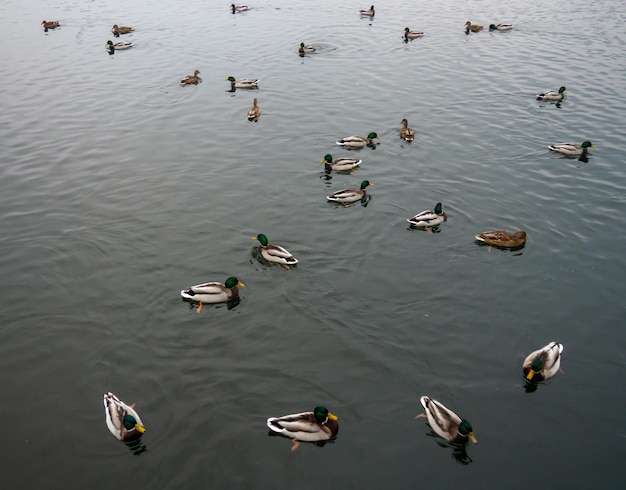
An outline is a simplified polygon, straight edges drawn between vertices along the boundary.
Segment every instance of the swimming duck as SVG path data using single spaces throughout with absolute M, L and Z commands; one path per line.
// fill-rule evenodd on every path
M 298 441 L 313 442 L 329 440 L 336 437 L 339 429 L 336 416 L 329 412 L 328 408 L 321 406 L 316 406 L 312 412 L 305 412 L 288 415 L 281 417 L 271 417 L 267 419 L 267 425 L 270 430 L 292 439 L 293 443 L 291 450 L 294 451 L 300 446 Z
M 257 104 L 257 98 L 254 98 L 253 103 L 253 107 L 250 108 L 247 113 L 247 117 L 249 121 L 252 121 L 257 122 L 259 117 L 260 117 L 262 112 L 260 108 Z
M 467 443 L 468 439 L 473 443 L 478 443 L 473 434 L 473 430 L 471 425 L 467 420 L 463 420 L 455 413 L 446 407 L 441 403 L 427 396 L 421 396 L 420 401 L 425 410 L 426 414 L 420 414 L 415 418 L 427 418 L 430 426 L 436 434 L 454 444 L 463 444 Z
M 358 136 L 353 136 L 345 137 L 336 142 L 336 144 L 350 148 L 361 148 L 367 146 L 374 146 L 379 143 L 373 140 L 376 139 L 381 140 L 375 131 L 368 134 L 367 138 Z
M 110 431 L 118 440 L 125 441 L 132 441 L 140 438 L 145 431 L 143 424 L 138 414 L 134 409 L 134 404 L 129 406 L 120 400 L 117 396 L 110 392 L 104 394 L 103 400 L 105 411 L 105 418 L 107 426 Z
M 503 248 L 513 248 L 513 249 L 522 247 L 527 242 L 526 232 L 521 230 L 514 233 L 510 233 L 504 230 L 496 230 L 492 231 L 486 231 L 475 236 L 475 239 L 479 242 L 492 246 Z
M 299 53 L 303 54 L 306 53 L 315 52 L 316 50 L 316 48 L 314 46 L 306 45 L 302 42 L 301 41 L 298 51 L 299 49 Z
M 412 227 L 430 228 L 436 226 L 445 221 L 447 221 L 447 214 L 443 210 L 442 204 L 440 202 L 435 205 L 434 211 L 427 210 L 420 212 L 413 217 L 406 220 Z
M 484 26 L 482 25 L 472 24 L 471 21 L 467 21 L 465 25 L 466 29 L 466 32 L 470 32 L 468 31 L 474 32 L 478 32 L 482 30 L 483 30 Z
M 399 134 L 401 138 L 409 142 L 413 141 L 414 139 L 415 133 L 413 129 L 408 127 L 408 122 L 406 118 L 401 121 L 402 127 Z
M 588 148 L 595 148 L 590 141 L 584 141 L 581 145 L 577 145 L 573 143 L 565 143 L 550 145 L 547 147 L 552 151 L 557 152 L 567 156 L 577 156 L 586 155 L 588 151 Z
M 131 42 L 119 42 L 114 44 L 110 39 L 105 46 L 111 53 L 115 50 L 125 50 L 133 47 L 133 43 Z
M 349 203 L 359 201 L 365 199 L 366 195 L 366 187 L 375 185 L 364 179 L 361 184 L 360 189 L 343 189 L 334 193 L 328 197 L 327 195 L 327 200 L 334 202 L 344 203 L 342 204 Z
M 370 9 L 364 9 L 359 11 L 360 15 L 362 16 L 366 16 L 373 17 L 375 14 L 374 5 L 371 5 Z
M 407 26 L 404 31 L 404 37 L 405 41 L 411 40 L 416 38 L 423 37 L 425 33 L 418 31 L 411 31 Z
M 490 24 L 489 29 L 490 31 L 494 30 L 503 31 L 509 30 L 513 28 L 513 24 L 500 23 L 498 24 Z
M 334 160 L 330 154 L 326 154 L 322 160 L 320 160 L 320 163 L 324 163 L 326 172 L 337 171 L 355 171 L 357 167 L 361 164 L 362 160 L 353 159 L 349 158 L 339 158 Z
M 197 76 L 200 74 L 200 71 L 196 69 L 193 75 L 189 75 L 182 79 L 180 82 L 181 85 L 186 85 L 193 84 L 197 85 L 200 80 L 201 82 L 201 78 Z
M 229 277 L 224 284 L 217 282 L 211 282 L 195 285 L 187 289 L 181 291 L 181 296 L 186 299 L 194 301 L 199 303 L 198 310 L 199 313 L 202 308 L 203 303 L 218 303 L 231 301 L 239 296 L 239 291 L 237 286 L 242 287 L 246 286 L 235 277 Z
M 556 374 L 560 367 L 560 356 L 564 348 L 562 344 L 553 341 L 547 345 L 533 352 L 524 359 L 523 366 L 523 371 L 527 380 L 531 381 L 540 381 L 548 379 Z
M 243 12 L 249 10 L 249 7 L 245 5 L 239 5 L 231 4 L 232 14 Z
M 48 21 L 44 20 L 41 24 L 43 25 L 45 33 L 46 32 L 49 30 L 47 29 L 55 29 L 60 26 L 60 23 L 57 21 Z
M 291 253 L 281 246 L 269 243 L 267 237 L 263 234 L 259 234 L 252 240 L 258 240 L 260 244 L 259 249 L 262 257 L 269 262 L 277 263 L 288 269 L 290 268 L 289 266 L 295 265 L 299 262 Z
M 259 79 L 249 79 L 245 78 L 238 80 L 231 76 L 224 79 L 231 82 L 231 88 L 257 89 L 258 87 Z
M 115 36 L 115 37 L 119 37 L 120 34 L 127 34 L 135 30 L 134 29 L 134 28 L 127 26 L 119 26 L 116 24 L 112 26 L 112 31 Z
M 565 92 L 567 87 L 561 86 L 557 92 L 550 90 L 544 92 L 537 95 L 537 100 L 546 101 L 562 101 L 565 97 L 564 91 Z

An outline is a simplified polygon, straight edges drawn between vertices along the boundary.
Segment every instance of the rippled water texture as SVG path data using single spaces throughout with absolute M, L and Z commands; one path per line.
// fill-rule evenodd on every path
M 0 172 L 1 280 L 0 364 L 2 373 L 3 459 L 0 488 L 17 488 L 342 488 L 621 488 L 624 478 L 624 300 L 626 68 L 623 2 L 562 0 L 539 5 L 520 1 L 400 1 L 377 4 L 374 20 L 357 15 L 367 2 L 259 0 L 247 13 L 232 15 L 227 4 L 206 1 L 2 1 L 3 49 Z M 305 443 L 293 454 L 289 440 L 267 436 L 266 418 L 311 409 L 321 403 L 339 416 L 339 438 L 321 448 Z M 436 398 L 472 422 L 478 442 L 463 455 L 439 446 L 419 414 L 421 394 Z M 101 395 L 109 390 L 136 406 L 147 428 L 142 447 L 127 449 L 107 432 Z M 179 298 L 181 288 L 233 276 L 246 283 L 237 306 L 205 306 L 200 313 Z M 562 373 L 526 394 L 520 365 L 527 354 L 552 340 L 564 343 Z M 253 239 L 259 232 L 289 249 L 301 262 L 290 271 L 259 262 Z M 489 229 L 527 230 L 528 244 L 514 253 L 476 245 L 473 235 Z M 435 233 L 407 229 L 406 219 L 442 201 L 450 219 Z M 367 206 L 330 204 L 324 196 L 367 179 L 374 183 Z M 326 153 L 363 159 L 358 173 L 325 175 L 319 161 Z M 133 48 L 110 56 L 104 48 L 114 23 L 134 26 Z M 548 144 L 588 140 L 595 145 L 586 163 L 548 152 Z M 373 131 L 382 137 L 378 148 L 348 152 L 334 143 L 340 137 Z M 464 33 L 465 21 L 515 24 L 510 32 Z M 228 92 L 229 76 L 261 78 L 259 90 Z M 537 92 L 567 86 L 567 99 L 559 106 L 534 100 Z M 412 144 L 399 140 L 400 121 L 406 117 L 417 136 Z M 178 81 L 199 68 L 203 83 L 181 88 Z M 245 120 L 255 96 L 263 112 L 258 124 Z M 401 36 L 405 27 L 426 32 L 424 37 L 405 44 Z M 296 52 L 300 41 L 320 47 L 302 59 Z M 60 29 L 43 33 L 42 19 L 61 21 Z

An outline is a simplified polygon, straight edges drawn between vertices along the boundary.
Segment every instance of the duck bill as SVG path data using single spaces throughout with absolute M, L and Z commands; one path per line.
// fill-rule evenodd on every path
M 324 163 L 327 161 L 325 159 L 321 159 L 320 162 L 320 163 Z
M 144 433 L 146 428 L 139 424 L 137 424 L 136 423 L 135 428 L 139 433 Z
M 477 440 L 471 431 L 468 435 L 469 440 L 473 443 L 476 444 L 477 442 Z
M 245 287 L 245 284 L 241 282 L 238 282 L 237 286 L 244 287 Z
M 533 376 L 535 375 L 535 371 L 531 369 L 527 375 L 526 378 L 528 380 L 532 380 Z
M 328 419 L 331 420 L 335 421 L 338 420 L 337 416 L 336 416 L 329 412 L 327 416 Z

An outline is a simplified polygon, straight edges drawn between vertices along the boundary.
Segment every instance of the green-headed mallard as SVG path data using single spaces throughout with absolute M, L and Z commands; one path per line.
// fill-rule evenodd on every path
M 407 26 L 404 31 L 404 37 L 405 41 L 406 41 L 418 38 L 424 36 L 424 32 L 418 31 L 411 31 Z
M 491 24 L 489 25 L 489 29 L 490 31 L 494 30 L 503 31 L 510 30 L 514 27 L 513 26 L 512 24 L 502 23 L 498 23 L 500 24 Z
M 133 47 L 133 43 L 131 42 L 121 42 L 113 43 L 110 39 L 105 46 L 108 50 L 112 52 L 112 51 L 125 50 Z
M 588 148 L 595 148 L 590 141 L 584 141 L 581 145 L 577 145 L 573 143 L 565 143 L 550 145 L 548 146 L 549 150 L 560 153 L 566 156 L 577 156 L 586 155 L 588 151 Z
M 355 136 L 351 136 L 345 137 L 336 142 L 337 145 L 344 146 L 348 148 L 361 148 L 367 146 L 374 146 L 379 143 L 374 139 L 380 140 L 380 137 L 374 132 L 370 132 L 367 137 Z
M 300 54 L 315 52 L 316 50 L 316 48 L 315 47 L 310 45 L 306 45 L 302 42 L 301 42 L 299 47 L 298 50 Z
M 142 422 L 138 414 L 134 409 L 134 404 L 129 406 L 120 400 L 117 396 L 110 392 L 104 394 L 103 400 L 104 404 L 106 424 L 111 433 L 118 439 L 122 441 L 132 441 L 141 437 L 145 430 Z
M 257 89 L 258 87 L 259 79 L 249 79 L 245 78 L 237 80 L 234 77 L 230 76 L 224 79 L 231 83 L 231 89 L 239 88 L 244 89 Z
M 45 32 L 49 31 L 47 30 L 50 29 L 55 29 L 60 26 L 60 23 L 57 21 L 48 21 L 44 20 L 41 24 L 42 24 Z
M 560 101 L 564 100 L 565 96 L 566 87 L 563 86 L 559 88 L 558 92 L 552 90 L 548 90 L 541 93 L 537 95 L 537 100 L 544 101 Z
M 287 250 L 281 246 L 271 243 L 270 244 L 265 234 L 259 234 L 252 240 L 258 240 L 260 244 L 259 249 L 262 257 L 269 262 L 277 263 L 288 269 L 290 266 L 298 264 L 298 260 Z
M 260 116 L 261 116 L 262 112 L 258 104 L 257 98 L 253 98 L 253 106 L 248 110 L 247 115 L 248 120 L 256 122 Z
M 442 204 L 440 202 L 435 205 L 434 210 L 425 210 L 406 220 L 412 227 L 427 228 L 434 227 L 447 220 L 447 214 L 443 210 Z
M 526 232 L 521 230 L 514 233 L 510 233 L 504 230 L 495 230 L 493 231 L 486 231 L 475 236 L 476 241 L 491 246 L 502 248 L 513 248 L 511 249 L 521 248 L 527 242 Z
M 465 25 L 466 31 L 467 32 L 479 32 L 479 31 L 483 30 L 484 26 L 482 25 L 473 24 L 468 20 Z
M 376 14 L 375 13 L 374 5 L 371 5 L 369 9 L 363 9 L 359 11 L 360 15 L 363 16 L 367 16 L 372 17 Z
M 343 189 L 334 193 L 329 196 L 327 196 L 327 200 L 334 202 L 343 203 L 350 203 L 366 199 L 366 187 L 375 185 L 366 180 L 361 182 L 360 189 Z
M 362 160 L 349 158 L 340 158 L 333 160 L 332 155 L 326 154 L 322 160 L 320 160 L 320 163 L 324 163 L 326 172 L 337 171 L 355 171 L 358 166 L 362 163 Z
M 201 79 L 201 78 L 197 76 L 200 74 L 200 71 L 196 69 L 193 75 L 189 75 L 182 79 L 180 82 L 181 85 L 188 85 L 193 84 L 197 85 Z
M 218 303 L 227 302 L 236 299 L 239 295 L 238 285 L 240 287 L 246 286 L 235 277 L 229 277 L 224 284 L 217 282 L 211 282 L 195 285 L 181 291 L 181 295 L 184 299 L 199 302 L 198 313 L 202 308 L 203 303 Z
M 456 444 L 465 444 L 469 439 L 472 443 L 476 443 L 477 441 L 473 434 L 473 430 L 471 425 L 467 420 L 463 420 L 455 413 L 446 407 L 441 403 L 427 396 L 421 396 L 420 401 L 425 410 L 426 414 L 420 414 L 415 418 L 426 417 L 431 427 L 436 434 L 450 442 Z
M 243 12 L 249 10 L 249 7 L 245 5 L 239 5 L 231 4 L 232 14 Z
M 523 372 L 527 380 L 532 381 L 540 381 L 548 379 L 556 374 L 560 367 L 560 356 L 564 348 L 562 344 L 553 341 L 547 345 L 533 352 L 524 359 L 523 366 Z
M 120 34 L 127 34 L 134 31 L 134 28 L 127 26 L 118 26 L 116 23 L 112 28 L 112 32 L 116 38 L 120 36 Z
M 402 127 L 399 133 L 400 137 L 405 140 L 409 142 L 413 142 L 415 135 L 415 131 L 411 128 L 408 127 L 408 122 L 406 118 L 401 121 Z
M 312 412 L 305 412 L 288 415 L 281 417 L 271 417 L 267 419 L 267 425 L 272 431 L 292 439 L 293 443 L 292 451 L 296 450 L 299 444 L 298 441 L 313 442 L 324 441 L 332 439 L 336 437 L 339 429 L 336 415 L 331 414 L 328 409 L 322 406 L 316 406 Z

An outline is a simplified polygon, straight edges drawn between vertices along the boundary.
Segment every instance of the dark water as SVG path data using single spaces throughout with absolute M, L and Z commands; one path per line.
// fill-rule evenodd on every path
M 3 466 L 1 488 L 369 488 L 622 488 L 626 435 L 623 427 L 625 347 L 624 241 L 625 235 L 624 137 L 626 88 L 624 4 L 612 1 L 555 1 L 541 8 L 524 2 L 384 2 L 372 21 L 358 16 L 365 3 L 261 1 L 244 14 L 232 16 L 227 4 L 100 1 L 1 2 L 4 17 L 0 162 L 1 292 L 0 352 Z M 339 438 L 323 447 L 304 445 L 294 454 L 287 439 L 268 437 L 265 418 L 311 409 L 322 403 L 340 418 Z M 466 450 L 471 464 L 457 464 L 452 449 L 439 446 L 422 419 L 414 420 L 422 394 L 435 397 L 472 422 L 479 443 Z M 136 407 L 146 424 L 145 451 L 136 456 L 106 431 L 101 395 L 109 390 Z M 206 307 L 199 314 L 178 296 L 183 287 L 234 275 L 246 284 L 236 308 Z M 521 364 L 526 354 L 554 339 L 565 344 L 561 373 L 529 394 L 522 389 Z M 257 232 L 286 247 L 301 260 L 291 271 L 260 264 L 252 254 Z M 527 247 L 515 253 L 476 246 L 474 234 L 496 228 L 527 230 Z M 407 230 L 405 219 L 442 201 L 450 218 L 436 234 Z M 364 161 L 357 174 L 324 176 L 319 160 L 327 153 L 358 156 Z M 338 206 L 325 202 L 326 194 L 371 180 L 369 205 Z M 596 145 L 586 163 L 548 153 L 547 144 L 587 139 Z M 104 48 L 113 23 L 135 26 L 132 49 L 109 56 Z M 337 138 L 372 131 L 383 137 L 378 149 L 349 152 L 334 145 Z M 464 35 L 467 19 L 477 23 L 512 22 L 513 31 Z M 227 93 L 228 76 L 261 78 L 259 91 Z M 560 107 L 535 101 L 534 94 L 566 85 L 568 97 Z M 397 133 L 405 116 L 418 135 L 412 144 L 402 143 Z M 203 81 L 198 87 L 180 87 L 177 80 L 199 68 Z M 244 117 L 255 96 L 264 113 L 256 125 Z M 400 37 L 405 26 L 427 33 L 406 45 Z M 304 58 L 296 56 L 300 41 L 321 47 Z M 40 21 L 60 20 L 62 28 L 44 34 Z

